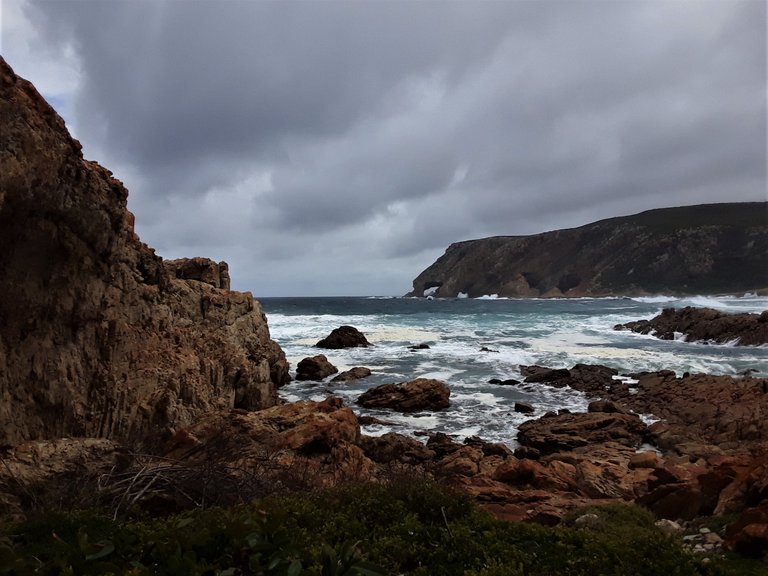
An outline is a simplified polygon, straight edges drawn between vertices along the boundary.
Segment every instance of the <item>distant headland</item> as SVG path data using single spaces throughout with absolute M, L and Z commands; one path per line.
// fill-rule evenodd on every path
M 560 297 L 710 294 L 761 292 L 768 289 L 768 202 L 708 204 L 650 210 L 635 215 L 606 219 L 576 228 L 558 230 L 525 236 L 501 236 L 453 243 L 438 260 L 418 275 L 408 296 L 424 296 L 430 294 L 440 297 L 497 295 L 501 297 Z

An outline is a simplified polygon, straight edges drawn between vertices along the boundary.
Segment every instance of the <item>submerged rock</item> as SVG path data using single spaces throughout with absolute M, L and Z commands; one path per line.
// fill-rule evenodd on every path
M 429 345 L 425 343 L 420 343 L 418 344 L 409 346 L 408 349 L 414 351 L 430 349 Z

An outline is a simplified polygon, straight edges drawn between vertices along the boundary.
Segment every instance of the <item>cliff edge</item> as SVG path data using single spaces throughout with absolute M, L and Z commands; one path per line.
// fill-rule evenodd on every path
M 0 339 L 0 445 L 67 436 L 101 437 L 151 446 L 212 408 L 260 409 L 278 404 L 276 388 L 288 380 L 288 367 L 282 350 L 271 340 L 265 315 L 250 293 L 230 292 L 227 265 L 200 258 L 166 262 L 140 241 L 133 229 L 134 217 L 127 209 L 127 190 L 107 169 L 83 158 L 79 142 L 71 138 L 62 119 L 28 81 L 17 77 L 9 65 L 0 58 L 2 85 L 0 93 Z
M 451 244 L 442 257 L 415 278 L 410 296 L 421 296 L 431 288 L 438 297 L 455 297 L 462 293 L 472 297 L 494 294 L 510 297 L 568 297 L 661 294 L 742 293 L 768 289 L 768 202 L 711 204 L 651 210 L 636 215 L 603 220 L 577 228 L 559 230 L 528 236 L 494 237 Z

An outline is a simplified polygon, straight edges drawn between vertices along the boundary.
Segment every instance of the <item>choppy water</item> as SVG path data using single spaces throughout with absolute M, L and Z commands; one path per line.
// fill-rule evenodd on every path
M 294 382 L 280 390 L 283 397 L 290 401 L 305 399 L 321 400 L 329 394 L 339 395 L 360 414 L 371 415 L 390 422 L 389 426 L 365 426 L 366 434 L 382 434 L 391 430 L 410 434 L 420 430 L 441 431 L 461 437 L 473 435 L 513 445 L 518 425 L 530 417 L 513 410 L 515 401 L 531 402 L 537 409 L 537 414 L 562 408 L 586 410 L 587 401 L 583 395 L 570 389 L 555 389 L 540 385 L 500 386 L 487 383 L 490 378 L 520 378 L 519 364 L 538 364 L 556 368 L 569 368 L 578 363 L 595 363 L 610 366 L 624 373 L 645 370 L 671 369 L 680 374 L 687 371 L 732 375 L 751 368 L 768 377 L 768 348 L 667 341 L 612 328 L 615 324 L 652 317 L 666 307 L 707 306 L 730 312 L 757 312 L 768 309 L 768 297 L 736 297 L 565 299 L 492 299 L 320 298 L 261 298 L 273 338 L 282 346 L 293 369 L 301 358 L 322 353 L 341 371 L 363 365 L 374 371 L 372 377 L 346 384 Z M 362 409 L 353 403 L 364 390 L 381 383 L 406 381 L 419 376 L 445 380 L 451 388 L 451 407 L 443 412 L 404 415 L 387 411 Z M 338 350 L 320 350 L 313 345 L 335 328 L 344 324 L 357 327 L 373 343 L 373 347 Z M 427 343 L 431 349 L 410 352 L 408 345 Z M 483 346 L 494 352 L 480 352 Z

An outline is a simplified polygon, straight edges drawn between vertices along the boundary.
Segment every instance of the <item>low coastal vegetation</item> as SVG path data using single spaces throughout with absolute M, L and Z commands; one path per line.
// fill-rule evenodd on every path
M 637 506 L 616 504 L 573 511 L 564 525 L 552 528 L 530 523 L 514 523 L 497 520 L 477 506 L 469 497 L 423 479 L 401 479 L 382 484 L 349 484 L 321 491 L 274 495 L 236 507 L 199 509 L 156 518 L 138 509 L 116 517 L 109 510 L 49 511 L 0 530 L 0 574 L 83 575 L 264 575 L 371 576 L 389 574 L 462 576 L 601 575 L 735 575 L 743 576 L 765 574 L 765 564 L 734 557 L 693 554 L 684 547 L 679 536 L 670 535 L 655 526 L 652 514 Z

